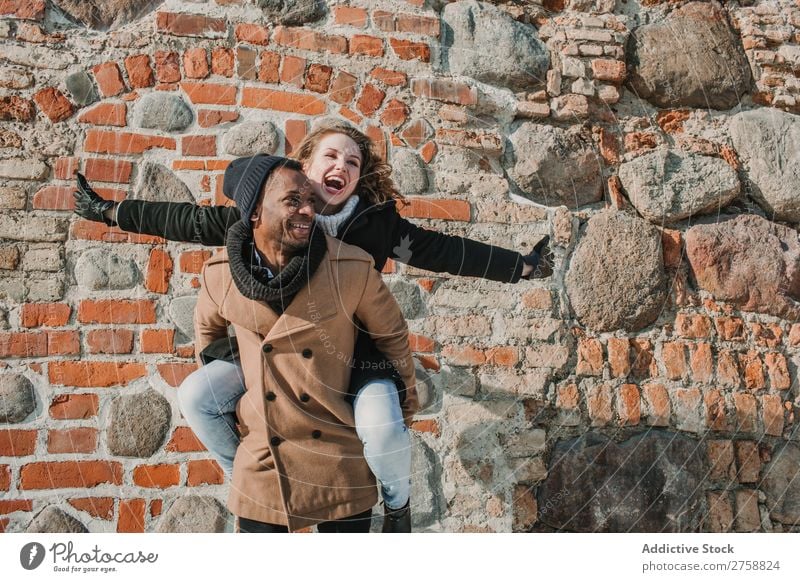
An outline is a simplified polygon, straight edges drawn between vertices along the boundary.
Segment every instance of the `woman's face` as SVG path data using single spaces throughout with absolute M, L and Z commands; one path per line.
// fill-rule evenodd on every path
M 357 144 L 352 138 L 340 133 L 331 133 L 322 137 L 310 157 L 303 165 L 304 171 L 310 181 L 316 195 L 317 203 L 317 212 L 324 214 L 331 214 L 338 211 L 355 191 L 361 171 L 362 157 Z

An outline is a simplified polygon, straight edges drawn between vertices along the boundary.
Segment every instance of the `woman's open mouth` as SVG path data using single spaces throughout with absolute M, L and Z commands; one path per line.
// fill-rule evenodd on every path
M 340 195 L 343 191 L 345 187 L 345 182 L 342 178 L 336 177 L 327 177 L 323 182 L 323 187 L 326 193 L 331 196 L 336 196 Z

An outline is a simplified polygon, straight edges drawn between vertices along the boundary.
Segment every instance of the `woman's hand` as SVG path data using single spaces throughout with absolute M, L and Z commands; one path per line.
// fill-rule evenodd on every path
M 116 222 L 113 220 L 116 203 L 110 200 L 106 200 L 101 197 L 91 188 L 83 175 L 77 172 L 77 190 L 72 193 L 75 199 L 75 213 L 84 218 L 92 221 L 103 222 L 109 226 L 115 226 Z
M 549 236 L 544 236 L 534 247 L 530 254 L 523 257 L 524 263 L 522 273 L 522 279 L 537 279 L 550 277 L 553 272 L 553 263 L 554 263 L 552 251 L 549 247 Z

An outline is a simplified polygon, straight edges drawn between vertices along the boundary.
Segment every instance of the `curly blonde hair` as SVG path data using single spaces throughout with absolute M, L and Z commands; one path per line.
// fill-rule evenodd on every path
M 366 135 L 343 120 L 327 118 L 315 124 L 312 130 L 305 136 L 290 156 L 305 164 L 311 157 L 315 149 L 323 137 L 332 133 L 344 134 L 355 142 L 362 156 L 359 181 L 354 194 L 374 204 L 379 204 L 392 199 L 402 200 L 403 196 L 399 192 L 391 177 L 392 167 L 382 159 L 373 141 Z

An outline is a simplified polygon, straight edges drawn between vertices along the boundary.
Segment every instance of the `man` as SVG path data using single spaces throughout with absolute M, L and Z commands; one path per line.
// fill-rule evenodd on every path
M 364 459 L 348 394 L 352 357 L 359 321 L 399 373 L 407 389 L 402 411 L 407 424 L 416 407 L 415 379 L 406 326 L 399 308 L 366 252 L 327 236 L 313 226 L 313 194 L 298 162 L 272 156 L 261 155 L 234 160 L 225 172 L 224 190 L 236 201 L 243 219 L 229 230 L 225 251 L 205 263 L 195 316 L 197 355 L 214 342 L 227 337 L 229 323 L 234 327 L 247 390 L 236 407 L 242 440 L 235 457 L 229 508 L 239 519 L 241 532 L 290 531 L 317 524 L 321 531 L 369 531 L 371 507 L 378 501 L 374 478 Z

